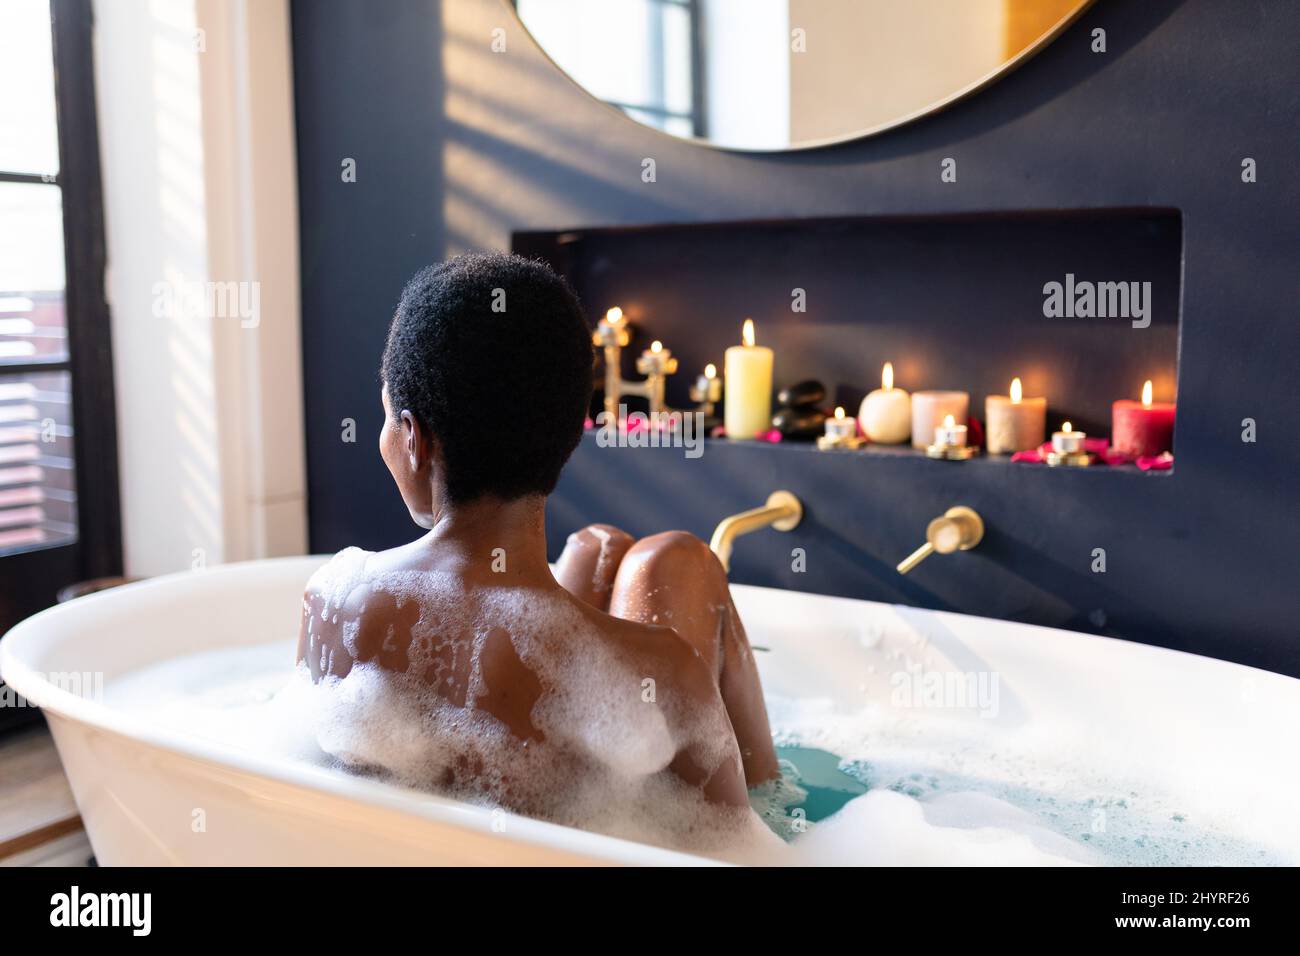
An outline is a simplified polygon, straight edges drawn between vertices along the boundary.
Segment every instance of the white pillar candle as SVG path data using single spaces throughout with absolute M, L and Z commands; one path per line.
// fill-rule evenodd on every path
M 896 444 L 908 441 L 912 433 L 912 420 L 911 399 L 907 391 L 893 386 L 893 363 L 885 362 L 882 372 L 882 388 L 872 391 L 863 399 L 859 411 L 859 418 L 863 432 L 871 441 L 886 444 Z
M 1043 444 L 1045 432 L 1046 398 L 1022 398 L 1021 379 L 1014 378 L 1008 396 L 991 395 L 986 397 L 986 447 L 989 454 L 1011 453 L 1035 449 Z
M 742 345 L 727 348 L 724 360 L 725 394 L 724 425 L 728 439 L 751 439 L 771 429 L 771 398 L 774 357 L 772 349 L 755 345 L 754 325 L 752 319 L 746 319 L 743 326 Z
M 955 421 L 964 424 L 968 418 L 969 398 L 968 393 L 959 391 L 921 391 L 913 394 L 911 398 L 912 418 L 912 443 L 915 448 L 924 449 L 932 442 L 936 427 L 943 423 L 945 416 L 951 415 Z
M 1076 431 L 1072 429 L 1071 423 L 1067 421 L 1063 425 L 1061 430 L 1052 434 L 1052 445 L 1053 451 L 1059 454 L 1077 454 L 1083 452 L 1086 433 Z
M 968 430 L 966 424 L 956 424 L 953 415 L 946 415 L 943 422 L 934 429 L 934 444 L 943 447 L 965 447 L 967 443 L 967 436 Z

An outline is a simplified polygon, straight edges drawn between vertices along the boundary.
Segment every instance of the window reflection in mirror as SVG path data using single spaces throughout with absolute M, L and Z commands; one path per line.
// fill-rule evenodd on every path
M 937 109 L 983 84 L 1053 37 L 1088 4 L 1087 0 L 667 0 L 515 0 L 520 19 L 550 58 L 586 91 L 641 122 L 674 135 L 699 139 L 727 148 L 773 150 L 815 145 L 877 132 Z

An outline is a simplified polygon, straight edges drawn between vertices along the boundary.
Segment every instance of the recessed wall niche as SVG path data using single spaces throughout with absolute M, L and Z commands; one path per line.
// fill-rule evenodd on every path
M 754 318 L 759 342 L 775 349 L 775 387 L 811 377 L 825 382 L 837 403 L 853 410 L 867 390 L 879 387 L 882 364 L 893 362 L 896 384 L 908 390 L 957 389 L 970 392 L 972 414 L 982 420 L 985 395 L 1005 395 L 1013 377 L 1021 377 L 1026 395 L 1047 396 L 1049 429 L 1066 419 L 1094 436 L 1110 435 L 1112 401 L 1139 397 L 1144 381 L 1152 379 L 1156 401 L 1175 400 L 1180 313 L 1182 225 L 1178 210 L 1160 208 L 788 220 L 572 229 L 514 234 L 514 251 L 547 260 L 573 283 L 593 323 L 610 307 L 619 305 L 634 323 L 634 340 L 624 352 L 625 374 L 634 377 L 633 356 L 659 339 L 679 358 L 679 373 L 668 380 L 667 402 L 687 407 L 689 385 L 708 362 L 721 368 L 724 349 L 739 342 L 743 319 Z

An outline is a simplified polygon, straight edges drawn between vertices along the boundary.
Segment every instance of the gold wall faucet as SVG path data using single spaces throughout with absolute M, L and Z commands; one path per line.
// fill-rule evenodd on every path
M 984 524 L 980 515 L 971 508 L 964 506 L 954 506 L 946 511 L 944 515 L 932 520 L 927 527 L 925 543 L 896 566 L 899 574 L 907 574 L 926 558 L 934 553 L 947 554 L 960 550 L 970 550 L 980 543 L 984 534 Z
M 718 557 L 724 569 L 729 572 L 731 555 L 735 538 L 770 526 L 779 531 L 790 531 L 800 523 L 803 511 L 801 502 L 792 492 L 782 490 L 771 493 L 764 506 L 724 518 L 717 526 L 710 541 L 710 548 Z

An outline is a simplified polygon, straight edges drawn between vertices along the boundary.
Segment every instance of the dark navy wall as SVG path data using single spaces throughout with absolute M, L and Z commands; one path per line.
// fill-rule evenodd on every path
M 374 449 L 379 414 L 376 368 L 385 326 L 403 281 L 422 264 L 470 247 L 507 248 L 515 231 L 671 222 L 1124 207 L 1172 207 L 1182 215 L 1183 261 L 1176 471 L 1164 476 L 1094 470 L 1071 473 L 985 462 L 947 467 L 916 458 L 862 463 L 805 449 L 714 445 L 696 462 L 672 450 L 579 449 L 550 508 L 553 543 L 582 521 L 610 520 L 642 533 L 677 525 L 706 535 L 720 515 L 759 503 L 776 486 L 797 491 L 809 506 L 805 523 L 788 537 L 765 533 L 738 544 L 733 579 L 1034 621 L 1152 642 L 1300 675 L 1300 559 L 1292 540 L 1300 521 L 1297 381 L 1300 225 L 1295 160 L 1300 109 L 1294 39 L 1300 32 L 1300 3 L 1214 0 L 1101 0 L 1056 42 L 1015 73 L 948 111 L 879 138 L 809 153 L 767 156 L 726 153 L 669 140 L 614 114 L 557 74 L 499 0 L 295 2 L 293 25 L 300 177 L 306 413 L 312 546 L 390 546 L 414 534 Z M 990 524 L 987 542 L 971 553 L 931 560 L 903 579 L 891 566 L 920 541 L 926 521 L 956 502 L 976 506 Z M 808 572 L 791 573 L 789 548 L 806 548 Z M 507 30 L 507 53 L 493 54 L 488 44 L 494 27 Z M 961 282 L 961 275 L 934 261 L 933 283 Z M 1090 53 L 1090 32 L 1107 30 L 1108 53 Z M 958 182 L 939 181 L 944 157 L 957 159 Z M 1239 440 L 1245 417 L 1258 420 L 1258 443 Z M 1259 182 L 1240 181 L 1244 157 L 1257 160 Z M 1105 575 L 1088 570 L 1096 547 L 1108 551 Z M 340 181 L 342 159 L 357 160 L 357 183 Z M 643 158 L 656 159 L 658 182 L 640 181 Z M 340 440 L 347 418 L 358 422 L 358 442 Z

